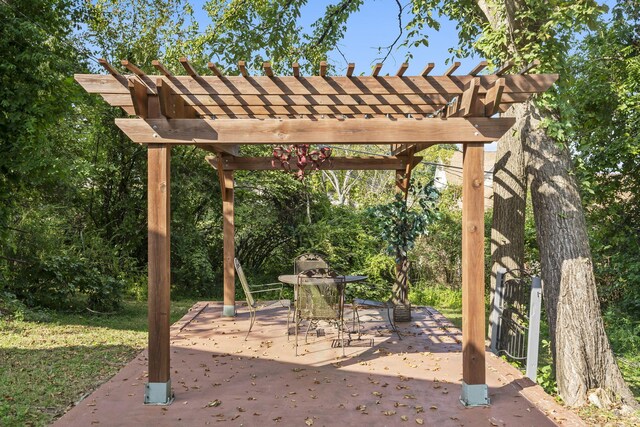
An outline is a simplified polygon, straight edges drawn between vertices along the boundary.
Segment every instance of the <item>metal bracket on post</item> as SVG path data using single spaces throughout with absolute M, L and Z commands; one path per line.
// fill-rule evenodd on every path
M 540 328 L 541 308 L 542 286 L 540 277 L 532 277 L 532 283 L 530 301 L 529 321 L 528 340 L 527 349 L 526 376 L 536 383 L 537 376 Z
M 504 296 L 504 277 L 506 273 L 506 268 L 498 268 L 496 275 L 496 284 L 492 308 L 489 320 L 490 350 L 492 352 L 497 354 L 498 336 L 500 319 L 502 315 L 502 308 Z
M 222 316 L 225 317 L 235 317 L 236 313 L 235 309 L 235 305 L 224 305 L 223 307 Z
M 171 389 L 171 380 L 161 383 L 159 382 L 154 382 L 146 383 L 145 386 L 144 405 L 170 405 L 174 400 L 174 395 Z
M 488 386 L 485 384 L 474 384 L 470 385 L 462 381 L 462 393 L 460 397 L 461 402 L 464 406 L 469 407 L 487 406 L 491 403 L 488 395 Z

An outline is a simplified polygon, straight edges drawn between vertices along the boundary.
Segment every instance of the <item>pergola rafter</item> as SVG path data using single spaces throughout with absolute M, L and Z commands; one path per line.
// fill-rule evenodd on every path
M 148 75 L 138 66 L 124 59 L 120 64 L 133 74 L 123 75 L 104 59 L 99 61 L 109 74 L 79 74 L 74 77 L 88 92 L 99 94 L 110 104 L 136 117 L 116 119 L 116 125 L 134 142 L 148 145 L 149 190 L 149 379 L 144 402 L 165 404 L 171 401 L 169 322 L 170 256 L 170 153 L 172 145 L 192 145 L 217 154 L 206 159 L 217 171 L 223 198 L 224 315 L 235 315 L 234 238 L 234 170 L 275 170 L 272 157 L 242 157 L 240 147 L 246 144 L 389 144 L 391 156 L 335 157 L 321 163 L 320 169 L 394 170 L 397 190 L 406 196 L 412 170 L 420 161 L 419 152 L 435 144 L 461 143 L 464 149 L 462 253 L 463 267 L 463 402 L 469 405 L 488 404 L 488 393 L 485 382 L 484 341 L 484 185 L 483 158 L 484 144 L 497 140 L 515 123 L 513 118 L 494 117 L 514 104 L 528 100 L 532 95 L 546 91 L 559 77 L 555 74 L 527 74 L 540 64 L 535 60 L 515 74 L 507 74 L 515 65 L 507 61 L 493 73 L 485 73 L 488 62 L 482 61 L 466 75 L 453 75 L 461 64 L 455 61 L 442 76 L 431 76 L 434 63 L 428 63 L 419 76 L 405 76 L 409 64 L 402 64 L 393 76 L 380 76 L 382 64 L 376 64 L 370 76 L 354 76 L 355 64 L 349 64 L 345 76 L 327 76 L 327 62 L 320 63 L 318 76 L 301 76 L 299 63 L 292 64 L 293 76 L 276 76 L 271 63 L 263 63 L 264 76 L 251 76 L 244 60 L 238 63 L 239 76 L 225 76 L 216 64 L 208 63 L 209 75 L 203 75 L 185 57 L 179 60 L 187 75 L 173 75 L 159 60 L 151 63 L 160 75 Z M 405 295 L 397 297 L 396 304 L 407 304 Z

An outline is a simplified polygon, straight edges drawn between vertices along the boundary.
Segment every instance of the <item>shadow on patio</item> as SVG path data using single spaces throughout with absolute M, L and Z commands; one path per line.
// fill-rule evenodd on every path
M 242 307 L 236 318 L 220 318 L 221 305 L 217 303 L 197 303 L 187 315 L 172 327 L 171 372 L 176 401 L 170 406 L 146 406 L 142 404 L 147 365 L 146 352 L 142 353 L 109 381 L 80 403 L 57 422 L 59 426 L 116 425 L 206 425 L 222 423 L 232 425 L 301 425 L 400 425 L 404 420 L 410 425 L 493 426 L 512 425 L 583 425 L 577 416 L 559 406 L 537 386 L 523 378 L 518 371 L 491 354 L 487 353 L 487 382 L 490 389 L 491 407 L 466 408 L 460 403 L 462 358 L 459 333 L 435 310 L 422 307 L 415 308 L 412 322 L 399 325 L 404 340 L 398 340 L 385 323 L 386 317 L 376 310 L 362 310 L 365 327 L 363 340 L 346 347 L 346 358 L 341 358 L 341 349 L 332 345 L 336 330 L 324 325 L 325 336 L 310 335 L 308 345 L 300 345 L 300 356 L 295 356 L 292 336 L 288 341 L 286 333 L 286 309 L 276 305 L 268 305 L 261 310 L 256 324 L 247 341 L 244 337 L 249 321 L 248 311 Z

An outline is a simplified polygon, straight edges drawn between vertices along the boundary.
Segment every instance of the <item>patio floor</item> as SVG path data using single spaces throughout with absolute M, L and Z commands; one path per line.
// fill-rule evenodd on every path
M 462 373 L 461 334 L 441 315 L 431 308 L 414 307 L 412 322 L 399 325 L 403 340 L 387 329 L 386 316 L 375 310 L 361 310 L 365 331 L 361 341 L 352 341 L 343 359 L 340 347 L 334 347 L 335 329 L 323 325 L 325 334 L 310 333 L 309 344 L 299 346 L 299 357 L 295 356 L 293 335 L 287 341 L 286 328 L 287 310 L 276 303 L 264 306 L 258 314 L 257 322 L 247 341 L 243 339 L 249 323 L 249 313 L 243 306 L 235 318 L 221 318 L 222 303 L 200 301 L 182 319 L 172 326 L 171 374 L 175 400 L 171 406 L 144 406 L 143 399 L 147 365 L 146 352 L 141 353 L 110 380 L 74 407 L 54 424 L 59 426 L 122 425 L 174 426 L 178 425 L 301 426 L 367 425 L 376 426 L 419 425 L 456 426 L 511 426 L 584 425 L 576 415 L 560 406 L 538 386 L 522 376 L 519 371 L 487 352 L 487 381 L 490 391 L 491 407 L 465 408 L 459 401 Z

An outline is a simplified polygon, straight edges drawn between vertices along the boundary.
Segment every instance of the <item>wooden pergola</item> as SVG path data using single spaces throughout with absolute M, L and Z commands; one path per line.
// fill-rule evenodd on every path
M 298 64 L 292 64 L 292 76 L 275 76 L 269 62 L 264 62 L 264 75 L 250 77 L 244 60 L 238 63 L 239 76 L 224 76 L 214 63 L 207 64 L 211 74 L 201 76 L 186 58 L 180 58 L 187 75 L 174 75 L 158 61 L 152 62 L 159 75 L 149 75 L 127 60 L 120 61 L 131 74 L 122 75 L 105 60 L 100 61 L 109 74 L 79 74 L 74 77 L 88 92 L 100 94 L 110 105 L 120 107 L 133 117 L 116 119 L 116 124 L 133 142 L 148 145 L 148 242 L 149 374 L 144 403 L 167 404 L 172 400 L 170 373 L 170 159 L 172 145 L 193 145 L 216 154 L 206 159 L 217 169 L 223 196 L 224 264 L 224 315 L 235 315 L 234 237 L 234 170 L 275 170 L 271 157 L 242 157 L 239 148 L 242 144 L 389 144 L 390 156 L 336 157 L 321 166 L 327 169 L 395 170 L 397 188 L 406 194 L 411 171 L 419 161 L 418 152 L 436 144 L 462 143 L 464 151 L 463 175 L 462 260 L 463 308 L 463 402 L 469 406 L 489 404 L 485 375 L 484 248 L 484 181 L 483 160 L 484 144 L 495 141 L 511 128 L 516 119 L 495 116 L 510 107 L 548 89 L 557 79 L 557 74 L 528 74 L 538 65 L 537 61 L 514 74 L 510 62 L 491 74 L 480 74 L 488 64 L 484 60 L 466 75 L 453 75 L 460 63 L 456 62 L 441 76 L 430 76 L 435 64 L 429 63 L 419 76 L 404 76 L 409 65 L 403 64 L 394 76 L 380 76 L 381 64 L 376 65 L 371 76 L 353 76 L 355 66 L 350 63 L 345 76 L 327 76 L 327 63 L 321 62 L 318 76 L 302 77 Z

